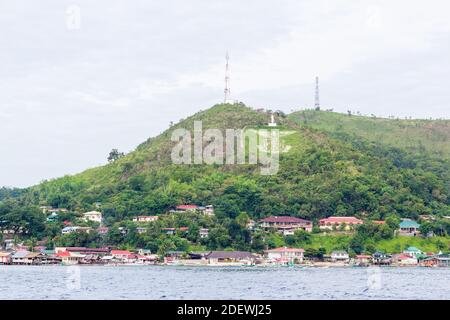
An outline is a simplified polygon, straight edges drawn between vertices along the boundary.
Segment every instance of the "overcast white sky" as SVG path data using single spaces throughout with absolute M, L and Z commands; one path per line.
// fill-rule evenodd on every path
M 314 78 L 317 74 L 321 80 L 321 105 L 338 111 L 357 110 L 364 114 L 449 118 L 450 42 L 450 2 L 446 0 L 373 1 L 223 0 L 134 0 L 74 0 L 0 0 L 0 143 L 2 150 L 0 161 L 0 185 L 27 187 L 42 180 L 76 172 L 105 163 L 108 152 L 115 147 L 128 152 L 148 138 L 165 130 L 170 121 L 176 121 L 223 100 L 224 56 L 227 49 L 230 53 L 232 98 L 252 106 L 289 111 L 314 106 Z

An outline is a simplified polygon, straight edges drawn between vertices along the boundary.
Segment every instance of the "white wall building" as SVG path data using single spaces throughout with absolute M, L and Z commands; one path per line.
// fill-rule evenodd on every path
M 91 211 L 89 212 L 83 213 L 83 217 L 85 221 L 91 221 L 101 223 L 102 221 L 102 213 L 97 211 Z

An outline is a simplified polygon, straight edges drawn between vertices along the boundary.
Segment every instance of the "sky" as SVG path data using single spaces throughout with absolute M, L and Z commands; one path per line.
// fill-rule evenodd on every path
M 72 0 L 0 0 L 0 145 L 3 151 L 0 160 L 0 186 L 26 187 L 44 180 L 78 172 L 106 163 L 107 154 L 113 147 L 128 153 L 146 139 L 164 131 L 172 120 L 176 122 L 200 110 L 206 109 L 223 100 L 225 52 L 229 51 L 231 98 L 256 108 L 278 109 L 288 112 L 314 106 L 314 78 L 319 75 L 321 107 L 341 112 L 352 110 L 368 115 L 422 118 L 450 118 L 449 98 L 450 62 L 450 2 L 443 0 L 418 1 L 414 0 L 366 1 L 332 0 L 303 1 L 295 0 L 158 0 Z

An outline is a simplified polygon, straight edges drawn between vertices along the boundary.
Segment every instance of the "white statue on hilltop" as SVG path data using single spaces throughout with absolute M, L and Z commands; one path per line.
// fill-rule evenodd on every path
M 271 120 L 268 124 L 269 127 L 276 127 L 277 125 L 274 118 L 274 114 L 272 112 L 271 116 Z

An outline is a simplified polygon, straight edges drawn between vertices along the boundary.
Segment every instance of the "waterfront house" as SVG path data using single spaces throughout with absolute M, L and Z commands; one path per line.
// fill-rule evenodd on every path
M 199 231 L 199 235 L 201 239 L 202 238 L 203 239 L 208 237 L 209 233 L 209 229 L 205 228 L 201 228 Z
M 138 249 L 138 254 L 142 256 L 148 256 L 152 255 L 152 253 L 150 249 L 149 249 L 142 248 Z
M 43 259 L 44 259 L 44 255 L 42 253 L 38 252 L 31 252 L 23 250 L 24 251 L 19 251 L 15 253 L 11 256 L 11 263 L 17 265 L 36 265 L 41 264 Z
M 406 236 L 415 236 L 419 234 L 420 232 L 419 233 L 420 223 L 419 225 L 416 221 L 409 219 L 402 219 L 401 223 L 399 225 L 399 235 Z
M 303 262 L 304 254 L 304 249 L 298 248 L 279 247 L 281 248 L 277 248 L 264 251 L 267 258 L 267 259 L 278 262 L 286 262 L 290 263 L 294 262 L 301 263 Z
M 408 255 L 412 257 L 417 259 L 424 254 L 423 253 L 420 249 L 419 249 L 413 246 L 409 246 L 405 251 L 404 249 L 403 254 Z
M 361 266 L 368 266 L 372 261 L 372 256 L 370 255 L 356 255 L 356 257 L 354 259 L 354 264 Z
M 410 266 L 417 265 L 418 263 L 418 259 L 408 254 L 393 254 L 392 257 L 392 263 L 397 265 L 400 266 Z
M 303 230 L 308 232 L 312 232 L 312 222 L 307 220 L 289 216 L 272 216 L 260 220 L 258 223 L 260 228 L 262 228 L 264 231 L 275 230 L 281 234 L 286 235 L 293 235 L 296 230 Z
M 258 256 L 250 252 L 240 251 L 211 251 L 206 257 L 208 263 L 213 265 L 218 264 L 250 264 L 254 263 Z
M 61 259 L 62 263 L 66 265 L 73 265 L 78 264 L 87 256 L 74 252 L 65 251 L 61 251 L 56 253 L 56 256 Z
M 109 254 L 110 251 L 109 248 L 95 248 L 77 247 L 66 247 L 65 250 L 66 251 L 73 253 L 77 253 L 83 255 L 98 255 L 103 256 Z
M 12 253 L 10 252 L 0 252 L 0 264 L 10 264 L 12 260 Z
M 151 215 L 153 216 L 137 216 L 132 219 L 133 222 L 142 223 L 153 222 L 158 220 L 159 218 L 159 216 Z
M 83 219 L 86 221 L 90 221 L 100 223 L 102 222 L 102 213 L 97 211 L 91 211 L 89 212 L 83 213 Z
M 425 266 L 432 267 L 430 266 L 443 267 L 450 267 L 450 254 L 439 254 L 431 256 L 430 256 L 420 260 L 420 265 Z
M 346 251 L 340 250 L 335 250 L 337 251 L 332 251 L 331 256 L 331 261 L 334 262 L 349 262 L 349 255 Z
M 373 264 L 378 265 L 390 265 L 392 262 L 392 258 L 390 255 L 380 252 L 375 252 L 372 256 L 372 258 Z
M 319 228 L 322 230 L 339 230 L 341 229 L 347 231 L 351 230 L 358 225 L 360 225 L 364 223 L 363 221 L 355 217 L 328 217 L 330 218 L 326 218 L 319 220 Z
M 132 253 L 130 251 L 126 250 L 111 250 L 111 255 L 114 259 L 119 260 L 121 260 L 125 261 Z

